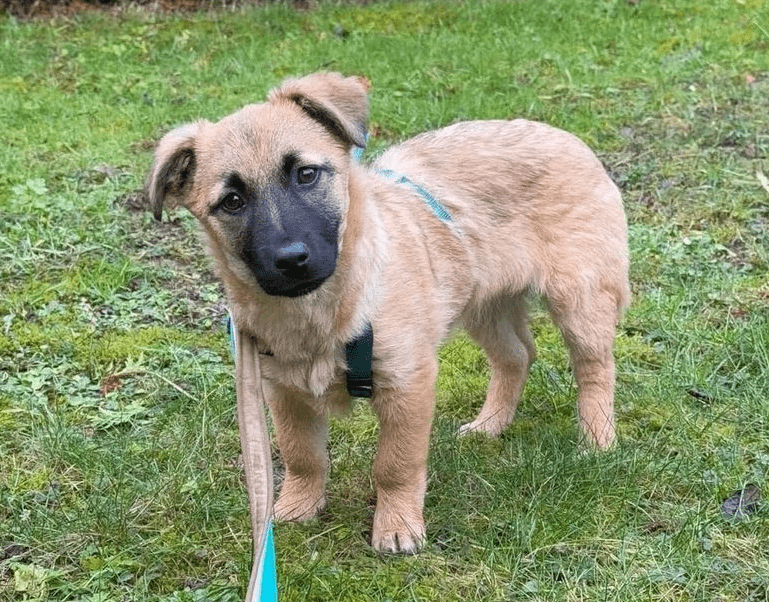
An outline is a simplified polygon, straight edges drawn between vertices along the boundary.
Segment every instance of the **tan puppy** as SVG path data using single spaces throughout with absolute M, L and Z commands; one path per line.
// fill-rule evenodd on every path
M 276 426 L 278 443 L 287 471 L 275 509 L 277 519 L 302 520 L 314 516 L 325 504 L 327 417 L 331 409 L 349 406 L 350 397 L 345 387 L 345 344 L 373 324 L 373 406 L 380 420 L 380 442 L 374 465 L 377 496 L 372 545 L 383 552 L 415 552 L 424 539 L 423 503 L 439 346 L 455 326 L 464 326 L 486 351 L 493 371 L 487 398 L 477 418 L 460 429 L 498 435 L 512 421 L 535 350 L 527 325 L 525 295 L 542 294 L 568 345 L 579 390 L 578 409 L 583 434 L 602 449 L 614 441 L 612 343 L 619 312 L 629 301 L 626 225 L 619 192 L 593 153 L 574 136 L 545 125 L 522 120 L 467 122 L 417 136 L 385 152 L 372 168 L 351 161 L 351 148 L 364 145 L 368 113 L 366 80 L 323 73 L 285 82 L 264 104 L 249 106 L 215 124 L 203 121 L 171 131 L 159 144 L 149 182 L 150 196 L 158 218 L 164 203 L 185 205 L 201 222 L 238 327 L 253 335 L 260 349 L 265 392 Z

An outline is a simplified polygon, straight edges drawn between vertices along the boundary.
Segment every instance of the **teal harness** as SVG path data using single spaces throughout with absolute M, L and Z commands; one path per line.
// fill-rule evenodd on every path
M 373 394 L 372 352 L 373 348 L 373 327 L 369 322 L 362 334 L 346 344 L 346 355 L 347 367 L 346 380 L 348 392 L 354 397 L 372 398 Z M 452 216 L 440 202 L 426 189 L 405 176 L 388 169 L 376 169 L 376 173 L 398 184 L 406 186 L 419 195 L 432 211 L 441 221 L 449 223 L 453 222 Z M 356 159 L 360 159 L 360 155 L 352 154 Z
M 346 387 L 351 397 L 372 398 L 374 389 L 372 365 L 373 357 L 373 340 L 374 336 L 372 323 L 368 322 L 361 334 L 346 344 L 345 348 L 347 368 L 346 375 Z M 452 216 L 440 202 L 426 189 L 405 176 L 388 169 L 377 169 L 376 173 L 399 184 L 406 186 L 419 195 L 432 211 L 441 221 L 449 223 L 453 222 Z M 231 316 L 227 320 L 227 326 L 232 346 L 234 329 Z M 360 159 L 360 154 L 353 153 L 354 159 Z M 272 356 L 271 351 L 266 351 L 266 355 Z

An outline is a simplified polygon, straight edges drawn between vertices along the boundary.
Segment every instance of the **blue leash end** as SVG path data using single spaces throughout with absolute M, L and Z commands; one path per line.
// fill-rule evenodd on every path
M 278 597 L 277 592 L 277 582 L 276 559 L 272 525 L 270 524 L 267 530 L 267 534 L 262 555 L 262 574 L 261 587 L 259 591 L 259 595 L 258 602 L 277 602 Z

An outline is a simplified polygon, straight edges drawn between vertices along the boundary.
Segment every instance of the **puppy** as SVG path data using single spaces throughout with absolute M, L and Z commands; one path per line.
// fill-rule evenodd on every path
M 372 332 L 371 402 L 380 422 L 379 446 L 373 468 L 377 491 L 372 544 L 381 552 L 416 552 L 425 538 L 423 505 L 439 346 L 455 327 L 464 327 L 487 353 L 492 373 L 487 398 L 476 419 L 460 429 L 497 436 L 512 422 L 535 350 L 527 324 L 525 296 L 542 295 L 570 350 L 578 392 L 578 413 L 583 435 L 601 449 L 614 441 L 612 344 L 619 314 L 629 301 L 627 231 L 620 194 L 595 155 L 574 136 L 543 124 L 523 120 L 465 122 L 419 135 L 388 150 L 369 168 L 351 159 L 351 149 L 365 146 L 368 110 L 366 80 L 321 73 L 287 81 L 269 94 L 268 102 L 246 107 L 214 124 L 203 121 L 174 129 L 159 142 L 148 186 L 157 218 L 165 205 L 183 204 L 200 220 L 238 328 L 252 337 L 259 350 L 266 399 L 273 416 L 286 474 L 274 511 L 277 519 L 305 520 L 324 507 L 328 461 L 326 452 L 328 411 L 350 405 L 346 373 L 350 363 L 350 342 Z

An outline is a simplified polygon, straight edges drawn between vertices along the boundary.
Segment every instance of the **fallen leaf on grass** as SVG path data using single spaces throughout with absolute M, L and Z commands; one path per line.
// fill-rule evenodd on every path
M 101 393 L 104 398 L 111 393 L 120 389 L 122 385 L 123 380 L 131 377 L 140 376 L 145 374 L 145 370 L 131 370 L 112 374 L 104 378 L 101 385 Z
M 663 520 L 654 520 L 654 521 L 644 526 L 643 529 L 644 533 L 649 534 L 663 533 L 666 534 L 673 533 L 676 527 L 667 521 Z
M 28 547 L 21 544 L 11 543 L 0 545 L 0 561 L 11 559 L 17 557 L 25 557 L 29 554 L 30 550 Z
M 101 393 L 104 398 L 109 394 L 119 389 L 121 384 L 122 375 L 113 374 L 105 378 L 102 383 L 101 388 Z
M 703 401 L 713 401 L 710 395 L 694 388 L 691 388 L 686 391 L 690 396 Z
M 746 486 L 745 488 L 732 494 L 721 506 L 721 510 L 724 515 L 729 518 L 742 519 L 758 510 L 761 497 L 761 490 L 756 486 L 751 484 Z
M 729 311 L 730 316 L 736 319 L 741 319 L 746 317 L 750 314 L 746 309 L 737 307 L 732 307 Z

